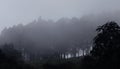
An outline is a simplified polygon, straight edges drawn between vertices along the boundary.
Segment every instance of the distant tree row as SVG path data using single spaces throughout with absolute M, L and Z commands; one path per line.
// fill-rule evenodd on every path
M 13 43 L 17 49 L 24 50 L 24 52 L 29 59 L 29 60 L 33 60 L 33 61 L 37 59 L 38 60 L 51 58 L 69 58 L 70 56 L 73 57 L 77 57 L 81 55 L 82 51 L 85 53 L 85 51 L 87 51 L 91 45 L 91 41 L 93 34 L 94 34 L 92 29 L 88 29 L 93 25 L 89 25 L 85 23 L 87 22 L 81 22 L 79 18 L 75 18 L 75 17 L 70 19 L 66 18 L 63 18 L 55 22 L 51 20 L 47 20 L 39 19 L 32 22 L 26 25 L 24 25 L 20 24 L 9 28 L 5 28 L 1 33 L 0 38 L 0 44 L 8 43 Z M 53 56 L 54 54 L 54 57 Z

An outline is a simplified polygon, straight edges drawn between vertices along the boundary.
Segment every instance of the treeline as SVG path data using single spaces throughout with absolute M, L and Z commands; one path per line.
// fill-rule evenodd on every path
M 93 44 L 92 48 L 88 54 L 78 57 L 68 58 L 70 59 L 60 59 L 56 58 L 50 59 L 52 58 L 39 60 L 35 59 L 39 62 L 30 61 L 32 62 L 26 62 L 25 58 L 25 54 L 19 49 L 15 49 L 13 44 L 5 44 L 1 46 L 0 51 L 0 68 L 3 69 L 34 69 L 119 69 L 120 67 L 120 27 L 116 22 L 112 21 L 111 22 L 107 22 L 107 23 L 101 26 L 100 26 L 96 29 L 97 33 L 93 40 Z
M 96 29 L 97 33 L 97 34 L 93 40 L 93 44 L 92 49 L 89 54 L 86 55 L 78 58 L 74 58 L 66 60 L 65 59 L 65 63 L 63 59 L 62 61 L 64 62 L 60 63 L 62 62 L 53 63 L 55 64 L 49 63 L 45 64 L 45 69 L 119 69 L 120 67 L 120 27 L 116 22 L 112 21 L 113 22 L 109 22 L 101 26 L 100 26 Z M 58 63 L 60 64 L 57 64 Z
M 44 20 L 40 18 L 26 25 L 24 25 L 20 24 L 12 27 L 6 28 L 1 32 L 0 39 L 1 54 L 3 54 L 9 56 L 4 56 L 2 55 L 1 58 L 2 59 L 2 56 L 6 58 L 2 60 L 5 61 L 0 63 L 2 67 L 3 65 L 3 69 L 8 65 L 8 67 L 13 65 L 13 69 L 19 69 L 19 67 L 23 67 L 23 69 L 30 66 L 31 68 L 34 67 L 38 69 L 40 68 L 47 69 L 81 69 L 94 68 L 98 69 L 104 67 L 108 68 L 111 66 L 115 67 L 119 67 L 119 25 L 115 22 L 109 22 L 103 25 L 100 24 L 102 24 L 109 20 L 113 20 L 113 19 L 119 23 L 119 19 L 120 15 L 115 15 L 118 16 L 113 18 L 113 13 L 110 17 L 110 14 L 109 17 L 101 15 L 99 17 L 95 16 L 91 17 L 92 16 L 85 16 L 79 19 L 80 18 L 73 18 L 69 19 L 67 18 L 63 18 L 55 22 L 56 21 L 48 20 Z M 97 32 L 95 33 L 95 30 L 98 25 L 101 25 L 97 28 Z M 95 38 L 94 38 L 95 34 L 96 36 Z
M 97 15 L 90 15 L 84 16 L 80 18 L 76 18 L 74 17 L 70 19 L 71 18 L 62 18 L 56 21 L 50 20 L 45 20 L 40 17 L 39 19 L 32 22 L 26 25 L 21 25 L 23 24 L 16 25 L 12 27 L 6 28 L 1 32 L 0 39 L 0 46 L 2 43 L 2 45 L 6 43 L 9 44 L 11 43 L 14 44 L 16 49 L 19 49 L 23 51 L 29 59 L 29 60 L 36 61 L 36 59 L 38 60 L 51 58 L 63 58 L 76 57 L 83 55 L 90 52 L 89 51 L 89 50 L 92 45 L 92 40 L 95 35 L 96 35 L 95 30 L 97 27 L 97 26 L 102 24 L 110 20 L 114 20 L 120 23 L 120 16 L 118 12 L 114 13 L 110 13 Z M 53 56 L 54 54 L 54 57 Z
M 18 49 L 23 50 L 26 55 L 29 56 L 29 59 L 34 61 L 34 60 L 38 59 L 38 60 L 42 59 L 55 58 L 69 58 L 69 54 L 72 57 L 77 57 L 82 55 L 86 51 L 88 51 L 91 45 L 91 40 L 93 35 L 92 31 L 94 30 L 90 29 L 89 28 L 93 25 L 84 24 L 86 23 L 81 23 L 81 20 L 78 18 L 74 18 L 70 19 L 66 18 L 63 18 L 55 22 L 51 20 L 44 20 L 41 18 L 40 18 L 37 20 L 32 22 L 32 23 L 25 25 L 20 24 L 9 28 L 5 28 L 2 32 L 0 36 L 0 44 L 9 43 L 7 44 L 12 43 L 14 44 L 16 49 Z M 85 28 L 86 26 L 86 30 Z M 53 56 L 54 54 L 54 58 Z M 83 53 L 82 52 L 83 50 Z

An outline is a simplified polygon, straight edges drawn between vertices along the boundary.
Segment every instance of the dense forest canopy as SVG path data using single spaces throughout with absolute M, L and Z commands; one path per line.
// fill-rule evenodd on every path
M 6 28 L 1 32 L 0 39 L 0 44 L 11 43 L 13 43 L 17 49 L 22 50 L 23 52 L 23 50 L 27 53 L 34 54 L 34 55 L 36 54 L 40 56 L 45 56 L 52 55 L 56 53 L 56 54 L 58 53 L 59 55 L 65 53 L 72 53 L 73 55 L 73 56 L 78 52 L 81 50 L 79 49 L 87 51 L 88 48 L 89 50 L 92 45 L 92 41 L 93 37 L 95 34 L 95 30 L 97 26 L 109 21 L 109 20 L 113 20 L 119 23 L 120 22 L 119 17 L 120 16 L 119 12 L 115 12 L 117 13 L 111 13 L 95 15 L 93 14 L 84 16 L 80 18 L 78 18 L 74 17 L 70 19 L 71 18 L 62 18 L 56 21 L 50 20 L 45 20 L 40 17 L 39 19 L 32 22 L 26 25 L 21 25 L 23 24 L 16 25 L 12 27 Z

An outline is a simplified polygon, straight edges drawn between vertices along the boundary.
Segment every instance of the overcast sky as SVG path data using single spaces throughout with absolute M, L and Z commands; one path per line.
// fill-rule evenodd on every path
M 0 31 L 5 27 L 7 27 L 21 23 L 25 24 L 30 22 L 36 19 L 40 16 L 42 16 L 43 19 L 52 19 L 56 20 L 62 17 L 68 17 L 70 18 L 75 16 L 76 17 L 80 17 L 87 14 L 102 12 L 109 11 L 113 11 L 120 10 L 120 0 L 0 0 Z

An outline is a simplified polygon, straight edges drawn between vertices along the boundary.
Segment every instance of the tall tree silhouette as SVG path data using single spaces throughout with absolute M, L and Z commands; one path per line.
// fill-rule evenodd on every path
M 120 65 L 120 58 L 119 60 L 120 56 L 120 29 L 119 25 L 115 22 L 111 21 L 112 22 L 109 22 L 101 26 L 100 26 L 96 29 L 97 33 L 97 36 L 94 38 L 93 47 L 92 51 L 90 52 L 91 56 L 93 56 L 95 59 L 97 63 L 98 61 L 98 65 L 106 66 L 106 68 L 112 67 L 109 65 L 113 65 L 111 66 L 116 67 Z

